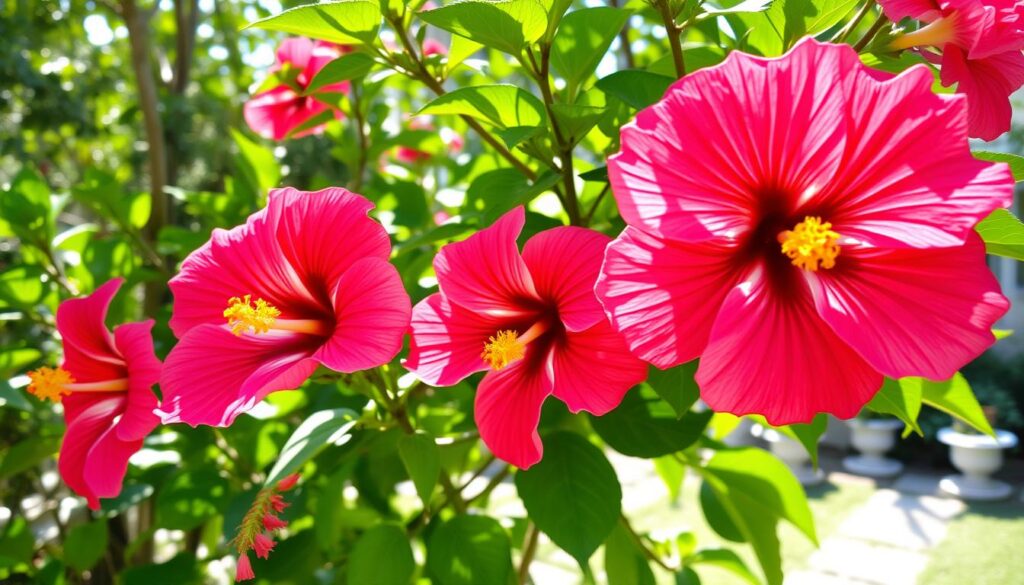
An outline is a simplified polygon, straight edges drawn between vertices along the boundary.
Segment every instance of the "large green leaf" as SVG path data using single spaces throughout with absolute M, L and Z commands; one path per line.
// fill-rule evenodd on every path
M 811 457 L 812 463 L 816 469 L 818 465 L 818 442 L 827 429 L 828 419 L 825 414 L 819 414 L 814 417 L 811 423 L 801 424 L 794 424 L 778 428 L 779 431 L 793 439 L 799 441 L 806 449 Z
M 497 521 L 487 516 L 471 515 L 459 515 L 443 523 L 434 530 L 427 542 L 427 554 L 426 569 L 436 585 L 459 585 L 504 584 L 511 573 L 511 550 L 508 535 Z
M 517 490 L 531 518 L 557 545 L 584 564 L 614 528 L 620 515 L 622 494 L 620 485 L 614 470 L 600 449 L 578 435 L 566 432 L 557 432 L 546 437 L 544 441 L 545 452 L 542 460 L 528 470 L 517 472 L 515 480 Z
M 127 568 L 122 574 L 122 585 L 198 585 L 205 582 L 194 555 L 187 553 L 180 553 L 167 562 L 156 564 L 149 564 Z
M 609 7 L 595 7 L 576 10 L 565 15 L 560 24 L 554 38 L 551 53 L 551 63 L 555 71 L 566 80 L 570 104 L 581 85 L 592 75 L 611 44 L 630 17 L 630 11 Z
M 758 585 L 761 581 L 753 574 L 739 555 L 730 549 L 718 548 L 720 549 L 704 549 L 699 551 L 685 560 L 686 564 L 715 566 L 730 572 L 753 585 Z
M 702 510 L 710 526 L 722 537 L 735 542 L 747 542 L 752 546 L 764 573 L 768 585 L 781 585 L 783 579 L 780 543 L 777 534 L 777 518 L 746 505 L 744 500 L 734 501 L 729 498 L 729 492 L 718 483 L 706 480 L 701 486 L 700 499 Z
M 905 379 L 898 382 L 887 378 L 881 388 L 866 406 L 869 410 L 879 413 L 893 415 L 903 421 L 909 428 L 921 435 L 924 435 L 918 424 L 917 419 L 920 412 L 922 395 L 920 379 Z
M 165 485 L 161 487 L 156 499 L 156 510 L 159 526 L 166 529 L 190 530 L 198 527 L 210 518 L 222 513 L 228 501 L 228 483 L 211 468 L 195 470 L 186 470 L 178 473 Z
M 426 22 L 455 34 L 462 36 L 488 47 L 517 56 L 526 44 L 538 40 L 544 33 L 547 26 L 547 16 L 544 7 L 536 0 L 508 0 L 504 1 L 466 0 L 419 13 L 419 17 Z
M 246 186 L 253 201 L 260 199 L 272 188 L 277 187 L 281 177 L 280 168 L 272 152 L 268 149 L 250 140 L 240 132 L 232 128 L 230 132 L 232 137 L 239 149 L 239 154 L 235 158 L 234 162 L 238 170 L 237 179 Z
M 263 484 L 269 486 L 298 470 L 308 461 L 329 445 L 341 445 L 349 440 L 351 430 L 357 422 L 358 416 L 353 410 L 343 408 L 319 411 L 312 414 L 295 430 L 283 447 L 277 461 Z
M 72 527 L 68 532 L 67 537 L 63 544 L 64 560 L 68 565 L 80 571 L 85 571 L 95 566 L 105 553 L 108 539 L 107 521 L 101 519 Z
M 342 56 L 330 62 L 317 73 L 304 91 L 307 95 L 315 93 L 322 88 L 329 85 L 345 81 L 362 78 L 371 70 L 375 62 L 372 57 L 364 53 L 351 53 Z
M 21 265 L 12 267 L 0 273 L 0 300 L 16 308 L 33 309 L 42 301 L 50 290 L 49 283 L 42 278 L 46 272 L 36 266 Z
M 416 115 L 464 115 L 483 120 L 501 129 L 542 127 L 546 124 L 543 104 L 536 96 L 514 85 L 487 85 L 460 88 L 436 98 L 421 109 Z
M 649 562 L 629 533 L 628 529 L 620 522 L 611 533 L 605 541 L 605 567 L 608 585 L 655 585 L 655 580 Z
M 422 501 L 425 508 L 429 506 L 431 497 L 441 471 L 440 451 L 432 438 L 424 434 L 402 436 L 398 443 L 399 455 Z
M 857 0 L 774 0 L 768 10 L 730 15 L 730 22 L 738 24 L 742 30 L 737 32 L 738 37 L 746 36 L 745 41 L 746 46 L 765 56 L 775 56 L 780 55 L 791 47 L 802 37 L 817 34 L 827 30 L 840 21 L 857 6 Z
M 995 210 L 987 217 L 978 224 L 975 228 L 985 243 L 986 251 L 993 254 L 1024 261 L 1024 224 L 1008 210 L 999 208 Z
M 246 28 L 252 27 L 298 35 L 306 37 L 344 44 L 358 43 L 375 44 L 382 17 L 379 3 L 372 0 L 336 0 L 329 2 L 300 6 L 249 24 Z
M 767 452 L 756 448 L 726 449 L 717 451 L 701 470 L 704 477 L 724 498 L 744 508 L 778 519 L 785 519 L 795 526 L 813 542 L 817 542 L 813 519 L 802 487 L 785 464 Z
M 659 101 L 675 80 L 670 77 L 637 69 L 627 69 L 618 71 L 600 79 L 596 85 L 598 89 L 625 102 L 632 107 L 639 110 L 647 107 Z
M 55 234 L 55 223 L 51 206 L 50 189 L 41 175 L 26 166 L 15 176 L 8 190 L 0 192 L 0 219 L 7 223 L 11 231 L 23 241 L 44 249 L 48 247 Z
M 959 372 L 947 381 L 936 382 L 919 378 L 913 380 L 921 384 L 922 402 L 943 411 L 961 420 L 983 433 L 994 435 L 993 430 L 975 396 L 967 380 Z
M 6 450 L 0 463 L 0 479 L 7 478 L 34 467 L 42 461 L 57 452 L 61 443 L 61 437 L 30 436 L 16 443 Z
M 380 524 L 366 531 L 353 546 L 348 561 L 347 577 L 349 585 L 360 585 L 372 583 L 376 585 L 409 585 L 416 566 L 409 541 L 404 530 L 392 524 Z
M 14 515 L 0 530 L 0 567 L 9 567 L 24 563 L 31 563 L 34 552 L 34 538 L 32 530 L 24 518 L 19 515 Z
M 628 392 L 618 407 L 605 415 L 591 418 L 592 426 L 605 442 L 621 453 L 636 457 L 653 458 L 684 450 L 699 439 L 713 414 L 710 410 L 699 412 L 689 412 L 679 419 L 670 405 L 658 397 L 647 385 L 642 385 Z
M 699 399 L 699 389 L 694 378 L 698 365 L 697 359 L 666 370 L 661 370 L 652 366 L 649 370 L 647 384 L 664 400 L 673 408 L 679 418 L 683 417 Z
M 975 151 L 971 153 L 978 159 L 993 162 L 1002 162 L 1008 164 L 1016 182 L 1024 181 L 1024 156 L 1007 153 L 983 151 Z

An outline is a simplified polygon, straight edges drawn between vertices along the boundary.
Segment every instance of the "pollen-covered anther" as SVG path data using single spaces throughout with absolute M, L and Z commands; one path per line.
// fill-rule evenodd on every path
M 781 232 L 778 237 L 782 252 L 791 260 L 793 265 L 806 270 L 816 271 L 820 268 L 830 269 L 834 267 L 840 251 L 838 240 L 841 235 L 832 230 L 832 224 L 828 222 L 823 222 L 820 217 L 807 216 L 803 221 L 796 224 L 793 229 Z
M 247 294 L 242 297 L 232 297 L 228 302 L 228 307 L 223 313 L 233 333 L 239 336 L 250 330 L 254 333 L 265 333 L 269 331 L 281 313 L 278 309 L 261 298 L 252 301 L 251 295 Z
M 69 386 L 75 382 L 71 374 L 62 368 L 52 368 L 44 366 L 27 374 L 30 380 L 27 391 L 42 400 L 49 399 L 56 403 L 61 401 L 63 397 L 72 394 Z
M 519 338 L 516 332 L 511 330 L 499 330 L 495 336 L 491 336 L 485 346 L 481 357 L 495 370 L 500 370 L 513 362 L 523 358 L 525 354 L 525 345 Z

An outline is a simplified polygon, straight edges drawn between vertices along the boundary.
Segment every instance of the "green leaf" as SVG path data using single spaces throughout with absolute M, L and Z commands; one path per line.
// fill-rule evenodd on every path
M 433 439 L 429 436 L 424 434 L 402 436 L 398 443 L 399 455 L 423 503 L 424 509 L 428 507 L 441 470 L 440 451 Z
M 815 469 L 818 467 L 818 442 L 827 429 L 828 419 L 825 414 L 819 414 L 814 417 L 811 423 L 803 424 L 794 424 L 787 426 L 778 428 L 779 431 L 800 442 L 808 452 L 811 457 L 812 463 Z
M 756 448 L 718 450 L 701 470 L 717 491 L 725 494 L 727 499 L 752 510 L 759 510 L 761 514 L 788 521 L 806 535 L 812 542 L 817 543 L 813 519 L 802 487 L 785 464 L 767 452 Z
M 982 433 L 994 436 L 994 432 L 974 394 L 967 380 L 958 372 L 949 380 L 937 382 L 919 378 L 922 394 L 922 402 L 943 411 L 963 421 Z
M 576 10 L 565 15 L 561 21 L 554 37 L 551 53 L 551 63 L 555 71 L 566 80 L 570 103 L 580 87 L 592 75 L 611 44 L 630 17 L 629 11 L 611 7 L 595 7 Z
M 31 563 L 34 552 L 34 544 L 35 540 L 31 529 L 25 519 L 19 515 L 15 515 L 3 528 L 0 538 L 0 567 L 10 567 L 25 563 Z
M 375 62 L 372 57 L 364 53 L 351 53 L 342 56 L 330 62 L 316 74 L 305 90 L 305 95 L 311 95 L 326 86 L 344 81 L 362 78 L 371 70 Z
M 619 406 L 604 416 L 591 418 L 592 427 L 608 445 L 621 453 L 635 457 L 652 458 L 679 452 L 689 447 L 699 439 L 713 414 L 710 410 L 686 413 L 680 420 L 675 411 L 646 385 L 641 385 L 627 393 Z
M 655 578 L 648 561 L 627 530 L 620 521 L 605 541 L 605 569 L 609 585 L 655 585 Z
M 571 105 L 565 104 L 553 104 L 551 108 L 562 136 L 567 144 L 574 145 L 580 142 L 607 112 L 606 108 L 599 106 L 592 106 L 576 104 Z
M 659 101 L 675 80 L 672 78 L 642 70 L 634 69 L 626 69 L 611 74 L 602 78 L 596 83 L 596 87 L 608 95 L 616 97 L 635 109 L 643 109 Z
M 656 471 L 661 478 L 669 492 L 669 501 L 676 501 L 681 491 L 686 469 L 685 465 L 673 455 L 667 455 L 653 460 Z
M 47 437 L 31 436 L 16 443 L 5 452 L 0 467 L 0 479 L 7 478 L 34 467 L 57 452 L 61 443 L 61 437 Z
M 371 45 L 376 42 L 382 17 L 379 4 L 375 1 L 367 0 L 338 0 L 301 6 L 287 10 L 278 14 L 249 24 L 245 28 L 251 27 L 286 33 L 343 44 L 360 43 Z
M 995 210 L 978 224 L 975 228 L 985 243 L 986 250 L 988 253 L 1024 261 L 1024 224 L 1008 210 L 999 208 Z
M 993 162 L 1002 162 L 1008 164 L 1015 181 L 1019 182 L 1024 181 L 1024 156 L 1006 153 L 983 151 L 975 151 L 971 153 L 978 159 Z
M 664 400 L 673 408 L 679 418 L 683 417 L 699 399 L 699 388 L 694 379 L 698 364 L 697 359 L 679 366 L 665 370 L 661 370 L 652 366 L 649 370 L 647 384 Z
M 742 500 L 738 502 L 730 500 L 728 491 L 709 481 L 705 481 L 700 492 L 702 509 L 709 524 L 719 535 L 736 542 L 749 542 L 753 548 L 769 585 L 781 585 L 783 580 L 780 544 L 777 534 L 777 519 L 745 504 Z
M 277 461 L 263 484 L 269 487 L 288 475 L 297 471 L 308 461 L 329 445 L 342 445 L 350 439 L 352 430 L 358 419 L 358 414 L 349 409 L 324 410 L 313 413 L 299 425 L 289 438 L 282 449 Z
M 750 570 L 742 559 L 733 551 L 729 549 L 719 548 L 717 549 L 704 549 L 686 559 L 686 564 L 701 564 L 714 566 L 728 571 L 748 582 L 754 585 L 759 585 L 760 581 Z
M 31 348 L 18 348 L 0 351 L 0 379 L 7 379 L 17 374 L 22 373 L 31 365 L 42 359 L 42 352 L 37 349 Z
M 501 584 L 506 582 L 512 570 L 510 545 L 508 535 L 498 522 L 490 517 L 478 515 L 458 515 L 443 523 L 435 529 L 428 539 L 426 569 L 436 585 L 462 585 Z
M 63 546 L 65 563 L 81 572 L 92 568 L 103 556 L 106 550 L 108 535 L 107 524 L 105 520 L 98 520 L 84 524 L 76 525 L 69 530 Z
M 378 585 L 409 585 L 416 567 L 409 541 L 404 530 L 392 524 L 380 524 L 366 531 L 353 546 L 348 562 L 347 578 L 350 585 L 359 585 L 371 583 Z
M 436 98 L 421 109 L 416 115 L 464 115 L 483 120 L 501 129 L 525 127 L 543 127 L 546 123 L 543 104 L 536 96 L 514 85 L 485 85 L 460 88 Z
M 768 10 L 731 15 L 729 23 L 737 23 L 741 29 L 736 32 L 738 39 L 746 35 L 746 43 L 748 47 L 765 56 L 778 56 L 790 48 L 801 38 L 808 35 L 815 35 L 827 30 L 839 22 L 857 6 L 857 0 L 774 0 Z
M 911 429 L 923 436 L 923 433 L 917 422 L 921 407 L 922 393 L 920 379 L 905 379 L 898 381 L 886 378 L 881 388 L 866 406 L 871 411 L 895 416 L 901 420 Z
M 518 493 L 535 524 L 559 546 L 583 565 L 614 528 L 620 515 L 622 494 L 620 485 L 614 470 L 600 449 L 578 435 L 566 432 L 555 432 L 544 439 L 545 454 L 542 460 L 528 470 L 517 472 L 515 482 Z
M 467 38 L 488 47 L 517 56 L 527 43 L 531 43 L 539 39 L 544 33 L 547 26 L 547 18 L 545 10 L 537 0 L 510 0 L 504 1 L 466 0 L 419 13 L 419 17 L 429 24 Z
M 254 200 L 263 198 L 270 189 L 278 186 L 281 176 L 280 168 L 272 152 L 268 149 L 250 140 L 237 130 L 231 127 L 230 132 L 239 150 L 239 154 L 235 159 L 235 164 L 239 171 L 241 179 L 249 189 Z
M 227 481 L 218 475 L 213 469 L 206 468 L 194 471 L 188 470 L 178 473 L 165 485 L 161 487 L 156 499 L 156 512 L 159 526 L 170 529 L 189 530 L 199 527 L 207 520 L 221 513 L 226 506 L 229 494 Z
M 701 585 L 701 581 L 698 574 L 692 569 L 688 567 L 683 567 L 675 576 L 675 585 Z
M 198 585 L 204 582 L 194 556 L 188 553 L 180 553 L 169 561 L 157 564 L 148 564 L 126 569 L 122 574 L 122 585 Z
M 48 248 L 55 234 L 55 227 L 50 196 L 50 190 L 43 177 L 28 167 L 24 167 L 14 178 L 9 189 L 0 194 L 0 218 L 7 223 L 12 232 L 23 241 L 44 249 Z

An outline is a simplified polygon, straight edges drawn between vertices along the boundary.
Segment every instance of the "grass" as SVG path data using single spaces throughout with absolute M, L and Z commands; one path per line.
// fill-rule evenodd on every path
M 1024 541 L 1024 506 L 1017 499 L 1007 502 L 971 505 L 967 512 L 952 521 L 945 539 L 931 553 L 931 562 L 917 580 L 919 585 L 1007 585 L 1024 582 L 1024 557 L 1021 553 L 1021 546 Z

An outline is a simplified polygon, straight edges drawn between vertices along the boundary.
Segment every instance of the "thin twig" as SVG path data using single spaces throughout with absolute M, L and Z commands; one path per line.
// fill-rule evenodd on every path
M 673 573 L 679 569 L 677 567 L 673 567 L 664 562 L 659 555 L 655 554 L 647 545 L 640 536 L 633 528 L 628 519 L 624 514 L 620 514 L 620 519 L 623 526 L 627 531 L 636 545 L 641 549 L 645 557 L 654 562 L 665 570 Z
M 529 579 L 529 568 L 535 555 L 539 539 L 539 531 L 533 522 L 529 521 L 526 531 L 523 547 L 523 552 L 518 572 L 518 585 L 525 585 Z
M 856 28 L 863 19 L 870 11 L 875 2 L 868 0 L 861 8 L 850 22 L 833 38 L 831 42 L 836 43 L 843 43 L 847 38 Z
M 676 23 L 671 11 L 669 0 L 658 0 L 657 5 L 664 23 L 671 48 L 675 70 L 678 78 L 680 78 L 686 75 L 686 70 L 681 41 L 681 36 L 682 28 Z
M 866 33 L 863 38 L 854 45 L 854 50 L 858 52 L 858 53 L 865 48 L 876 35 L 889 21 L 887 17 L 883 14 L 881 14 L 878 19 Z

